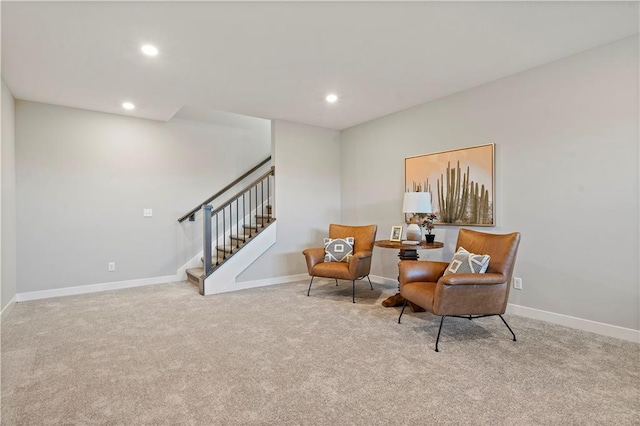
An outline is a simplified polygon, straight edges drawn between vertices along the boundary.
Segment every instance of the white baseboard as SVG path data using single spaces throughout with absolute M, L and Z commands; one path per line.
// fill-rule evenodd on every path
M 187 280 L 187 276 L 186 271 L 191 268 L 202 267 L 203 265 L 202 259 L 203 257 L 203 251 L 201 251 L 179 268 L 176 273 L 176 277 L 180 280 Z
M 398 280 L 396 279 L 392 279 L 374 275 L 369 275 L 369 278 L 374 282 L 375 282 L 387 285 L 388 284 L 398 286 Z
M 167 276 L 147 278 L 132 280 L 85 285 L 47 290 L 22 293 L 18 293 L 15 298 L 17 302 L 21 302 L 49 298 L 74 295 L 122 289 L 157 284 L 162 284 L 171 282 L 182 281 L 183 279 L 175 275 Z
M 258 287 L 273 285 L 289 283 L 303 281 L 308 282 L 311 276 L 306 273 L 265 279 L 241 282 L 236 282 L 236 289 L 240 290 Z M 397 285 L 397 280 L 393 280 L 378 276 L 370 275 L 371 281 L 375 283 Z M 333 279 L 324 279 L 329 280 L 333 281 Z
M 640 330 L 636 330 L 612 325 L 589 320 L 532 308 L 511 304 L 507 304 L 507 313 L 544 321 L 585 331 L 629 341 L 636 343 L 640 343 Z
M 309 280 L 309 274 L 298 274 L 294 275 L 284 276 L 266 279 L 248 281 L 240 282 L 236 282 L 234 290 L 229 290 L 232 291 L 260 287 L 281 284 L 290 283 L 300 281 Z
M 17 300 L 17 295 L 14 295 L 7 305 L 3 308 L 1 313 L 0 314 L 0 321 L 4 321 L 9 314 L 12 310 Z

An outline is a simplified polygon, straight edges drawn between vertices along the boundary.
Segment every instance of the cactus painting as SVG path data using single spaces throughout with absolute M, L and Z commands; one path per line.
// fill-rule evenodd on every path
M 405 163 L 405 190 L 410 191 L 426 191 L 432 194 L 432 209 L 439 218 L 438 224 L 486 226 L 494 226 L 494 144 L 485 145 L 406 158 Z M 435 181 L 435 191 L 430 187 Z

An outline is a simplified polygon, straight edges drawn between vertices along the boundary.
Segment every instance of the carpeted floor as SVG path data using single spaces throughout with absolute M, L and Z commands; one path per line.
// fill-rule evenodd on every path
M 390 286 L 358 284 L 356 304 L 351 304 L 351 283 L 319 282 L 306 297 L 307 282 L 267 287 L 203 297 L 188 283 L 177 283 L 101 293 L 19 303 L 2 324 L 1 369 L 2 425 L 363 425 L 406 425 L 456 424 L 527 425 L 640 424 L 640 349 L 639 345 L 511 315 L 505 316 L 519 339 L 515 343 L 498 317 L 473 320 L 446 318 L 438 354 L 433 350 L 439 319 L 427 313 L 405 313 L 402 325 L 397 324 L 398 308 L 383 308 L 379 302 L 396 291 Z

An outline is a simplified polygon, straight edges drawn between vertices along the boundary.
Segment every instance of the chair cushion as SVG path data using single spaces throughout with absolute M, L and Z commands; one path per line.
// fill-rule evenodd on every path
M 329 278 L 334 278 L 347 280 L 351 280 L 356 278 L 351 276 L 348 263 L 338 262 L 322 262 L 315 265 L 310 271 L 310 275 L 315 276 Z
M 345 237 L 336 239 L 326 238 L 324 239 L 325 253 L 324 262 L 344 262 L 348 263 L 350 261 L 353 254 L 354 241 L 354 237 Z
M 400 293 L 406 299 L 431 312 L 433 312 L 433 304 L 437 283 L 431 282 L 413 282 L 402 285 Z
M 490 255 L 482 255 L 471 253 L 462 247 L 459 247 L 452 260 L 444 273 L 445 276 L 450 274 L 463 273 L 485 273 L 488 267 L 490 259 Z

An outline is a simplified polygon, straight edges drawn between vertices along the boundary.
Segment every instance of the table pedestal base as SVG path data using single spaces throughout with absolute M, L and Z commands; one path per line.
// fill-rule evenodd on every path
M 405 300 L 399 292 L 394 295 L 389 297 L 382 302 L 383 307 L 396 307 L 404 305 Z M 401 260 L 418 260 L 419 256 L 416 249 L 400 249 L 398 256 Z M 409 301 L 409 305 L 413 312 L 424 312 L 425 310 L 417 305 L 410 302 Z M 399 289 L 399 283 L 398 285 L 398 291 Z

